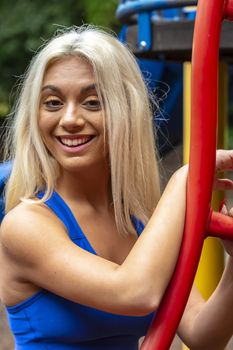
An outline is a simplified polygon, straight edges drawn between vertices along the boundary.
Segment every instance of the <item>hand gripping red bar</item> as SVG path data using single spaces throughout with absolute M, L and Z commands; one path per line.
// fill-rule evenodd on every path
M 211 211 L 210 206 L 213 180 L 215 171 L 217 118 L 218 104 L 218 62 L 221 25 L 223 17 L 233 18 L 233 0 L 226 1 L 222 0 L 199 0 L 195 24 L 192 57 L 192 94 L 191 117 L 191 139 L 189 169 L 187 188 L 187 197 L 186 216 L 183 240 L 177 264 L 172 278 L 163 298 L 162 302 L 142 345 L 140 350 L 165 350 L 169 349 L 185 307 L 199 262 L 201 251 L 206 234 L 220 237 L 233 239 L 233 219 Z

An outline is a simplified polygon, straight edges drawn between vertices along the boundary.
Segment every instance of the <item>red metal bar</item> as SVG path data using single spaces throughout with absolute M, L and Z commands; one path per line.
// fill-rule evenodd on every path
M 186 220 L 183 240 L 180 253 L 175 272 L 167 289 L 160 307 L 149 331 L 142 345 L 141 350 L 167 350 L 170 346 L 186 304 L 192 285 L 198 264 L 203 243 L 205 236 L 205 232 L 210 214 L 210 204 L 215 165 L 217 118 L 218 84 L 218 61 L 221 24 L 226 4 L 225 0 L 199 0 L 198 3 L 194 34 L 192 61 L 192 82 L 191 133 L 190 162 L 188 179 Z
M 224 9 L 224 18 L 229 20 L 233 20 L 233 0 L 225 0 Z
M 233 239 L 233 218 L 222 214 L 217 212 L 212 212 L 210 221 L 207 229 L 206 236 L 218 237 L 222 239 Z

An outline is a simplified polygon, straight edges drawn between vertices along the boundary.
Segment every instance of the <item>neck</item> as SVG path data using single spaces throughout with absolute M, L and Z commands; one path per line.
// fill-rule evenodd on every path
M 76 172 L 67 171 L 63 169 L 57 183 L 56 189 L 66 201 L 75 203 L 76 202 L 88 204 L 97 209 L 103 208 L 109 208 L 112 201 L 111 196 L 110 169 L 106 166 L 100 165 L 102 166 L 98 166 L 94 169 Z

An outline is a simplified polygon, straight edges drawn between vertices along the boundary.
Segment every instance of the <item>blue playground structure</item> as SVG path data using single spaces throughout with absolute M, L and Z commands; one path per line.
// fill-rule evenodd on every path
M 138 47 L 143 51 L 147 51 L 151 49 L 152 43 L 152 33 L 151 26 L 153 21 L 161 20 L 168 21 L 178 21 L 182 19 L 194 19 L 195 15 L 195 11 L 188 11 L 186 6 L 196 5 L 198 1 L 190 0 L 122 0 L 119 5 L 116 12 L 116 16 L 122 24 L 131 25 L 137 22 L 138 30 Z
M 5 163 L 1 163 L 0 166 L 0 222 L 1 222 L 4 216 L 4 193 L 5 183 L 10 174 L 11 168 L 11 162 L 7 162 Z

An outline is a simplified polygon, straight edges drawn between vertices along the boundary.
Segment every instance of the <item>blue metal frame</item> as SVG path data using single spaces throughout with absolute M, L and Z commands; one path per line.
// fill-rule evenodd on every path
M 11 162 L 8 162 L 4 163 L 0 163 L 0 224 L 5 214 L 5 209 L 4 196 L 4 192 L 5 184 L 11 172 L 12 164 Z
M 142 12 L 151 12 L 157 10 L 162 10 L 166 9 L 177 8 L 187 6 L 192 6 L 197 5 L 197 0 L 136 0 L 132 1 L 126 1 L 118 6 L 116 13 L 116 16 L 121 23 L 129 23 L 132 18 L 133 15 L 136 15 Z
M 138 47 L 142 50 L 150 50 L 152 46 L 152 39 L 151 20 L 151 16 L 149 12 L 140 12 L 138 16 L 138 25 L 139 29 L 138 34 Z M 140 29 L 143 28 L 143 30 Z
M 123 24 L 127 24 L 138 23 L 138 37 L 137 44 L 138 48 L 142 51 L 149 51 L 152 46 L 152 34 L 151 21 L 152 17 L 154 18 L 156 14 L 155 10 L 161 10 L 162 17 L 168 20 L 177 20 L 184 14 L 180 8 L 186 6 L 192 6 L 197 4 L 197 0 L 133 0 L 129 1 L 122 1 L 118 7 L 116 12 L 116 16 Z

